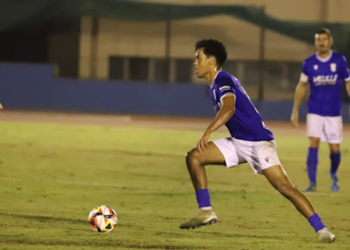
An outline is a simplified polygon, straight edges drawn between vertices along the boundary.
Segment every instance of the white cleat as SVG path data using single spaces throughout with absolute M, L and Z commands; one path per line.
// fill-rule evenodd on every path
M 199 214 L 194 217 L 187 222 L 184 223 L 180 225 L 180 228 L 183 229 L 195 229 L 202 226 L 209 225 L 216 223 L 218 219 L 215 213 L 212 209 L 208 210 L 200 210 Z
M 319 235 L 319 242 L 324 243 L 331 243 L 335 241 L 335 237 L 334 234 L 333 234 L 326 228 L 324 228 L 322 229 L 317 232 Z

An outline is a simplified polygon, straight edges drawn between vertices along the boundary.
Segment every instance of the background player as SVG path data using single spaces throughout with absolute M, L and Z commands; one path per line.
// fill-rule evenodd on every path
M 198 142 L 197 147 L 188 152 L 186 159 L 187 167 L 195 189 L 197 200 L 200 210 L 199 214 L 179 227 L 184 229 L 195 228 L 217 222 L 217 217 L 212 208 L 207 182 L 205 165 L 223 165 L 231 167 L 248 162 L 255 173 L 259 173 L 265 176 L 270 183 L 283 195 L 291 201 L 300 213 L 306 217 L 319 236 L 320 242 L 333 242 L 335 238 L 333 234 L 329 232 L 307 198 L 293 186 L 282 167 L 277 155 L 276 146 L 273 135 L 265 125 L 240 83 L 234 76 L 220 70 L 227 57 L 227 52 L 222 43 L 210 39 L 197 42 L 195 46 L 196 56 L 194 64 L 197 76 L 206 79 L 210 85 L 210 93 L 217 115 L 213 121 L 208 127 Z M 232 137 L 220 139 L 207 143 L 211 133 L 225 124 Z
M 342 85 L 345 80 L 346 82 L 347 91 L 350 95 L 350 77 L 346 59 L 343 55 L 333 52 L 331 48 L 333 41 L 330 31 L 327 29 L 321 29 L 315 35 L 315 45 L 318 52 L 305 60 L 303 64 L 302 71 L 299 83 L 296 88 L 293 108 L 291 118 L 292 123 L 298 127 L 298 112 L 300 104 L 305 94 L 307 85 L 310 84 L 310 94 L 308 102 L 307 127 L 307 135 L 310 141 L 307 157 L 307 168 L 310 185 L 304 191 L 314 191 L 316 188 L 316 176 L 318 161 L 318 151 L 320 139 L 324 142 L 328 142 L 330 150 L 330 159 L 331 161 L 330 174 L 332 182 L 331 187 L 332 191 L 339 191 L 337 172 L 341 159 L 340 144 L 342 140 L 342 119 L 341 115 L 342 97 Z

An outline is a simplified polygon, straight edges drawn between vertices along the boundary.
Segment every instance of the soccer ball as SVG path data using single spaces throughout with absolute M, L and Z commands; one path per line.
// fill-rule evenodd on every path
M 103 205 L 102 205 L 93 209 L 90 213 L 88 219 L 90 227 L 91 225 L 92 230 L 100 232 L 112 232 L 116 226 L 118 221 L 117 215 L 115 211 L 111 208 L 107 206 Z

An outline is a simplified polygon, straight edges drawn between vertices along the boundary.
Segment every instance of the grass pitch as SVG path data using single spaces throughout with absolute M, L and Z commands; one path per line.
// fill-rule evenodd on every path
M 349 140 L 345 140 L 342 146 L 342 164 L 339 171 L 341 190 L 338 194 L 330 192 L 328 147 L 322 144 L 319 154 L 318 191 L 308 195 L 323 220 L 336 236 L 336 242 L 330 246 L 317 243 L 317 236 L 309 224 L 294 208 L 291 203 L 276 192 L 262 176 L 254 175 L 247 163 L 229 170 L 219 166 L 207 166 L 212 203 L 220 221 L 216 224 L 194 230 L 180 230 L 179 225 L 197 213 L 197 205 L 192 185 L 185 165 L 184 154 L 195 146 L 202 131 L 141 128 L 71 125 L 36 124 L 8 122 L 0 122 L 0 249 L 86 249 L 223 249 L 256 250 L 279 249 L 283 250 L 310 249 L 350 249 L 350 173 Z M 291 180 L 298 188 L 302 189 L 308 184 L 305 164 L 307 138 L 291 136 L 277 136 L 279 156 Z M 109 205 L 117 211 L 119 222 L 115 230 L 109 234 L 95 233 L 88 227 L 87 218 L 91 209 L 100 204 Z M 225 132 L 216 132 L 211 139 L 227 136 Z

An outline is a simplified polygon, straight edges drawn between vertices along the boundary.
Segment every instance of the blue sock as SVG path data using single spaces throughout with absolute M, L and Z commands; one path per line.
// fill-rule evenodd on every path
M 338 168 L 340 164 L 341 158 L 341 153 L 340 151 L 337 153 L 332 153 L 330 154 L 331 164 L 330 174 L 333 175 L 337 173 Z
M 199 207 L 199 208 L 206 207 L 211 207 L 210 197 L 208 189 L 203 189 L 199 190 L 196 190 L 196 194 L 197 200 Z
M 307 167 L 308 175 L 310 182 L 316 184 L 316 176 L 318 160 L 318 148 L 315 148 L 309 147 L 309 149 L 307 157 Z
M 325 226 L 321 220 L 321 219 L 317 213 L 316 213 L 312 215 L 308 220 L 310 224 L 315 230 L 316 232 L 324 228 L 325 228 Z

